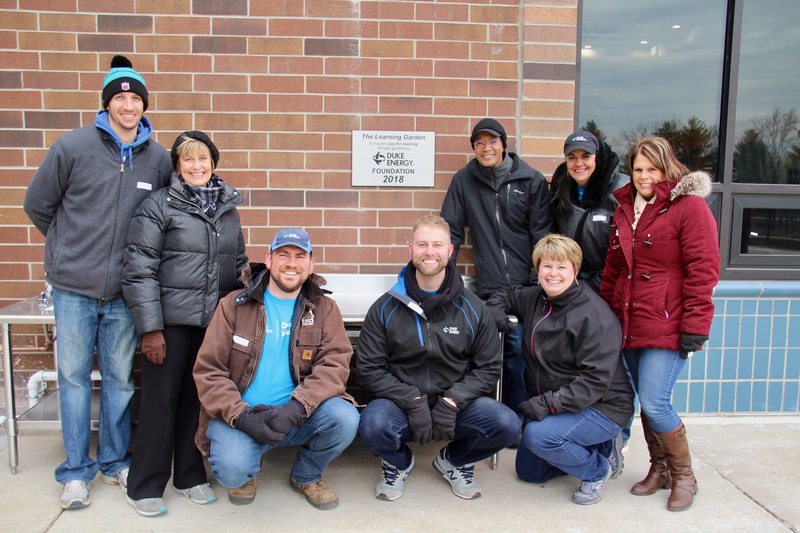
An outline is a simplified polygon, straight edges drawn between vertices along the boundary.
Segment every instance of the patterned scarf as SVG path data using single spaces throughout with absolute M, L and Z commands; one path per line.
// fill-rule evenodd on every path
M 200 208 L 209 218 L 213 218 L 216 212 L 218 200 L 224 187 L 223 180 L 214 174 L 207 183 L 205 187 L 197 187 L 188 183 L 180 176 L 180 180 L 185 190 L 190 201 L 196 203 Z

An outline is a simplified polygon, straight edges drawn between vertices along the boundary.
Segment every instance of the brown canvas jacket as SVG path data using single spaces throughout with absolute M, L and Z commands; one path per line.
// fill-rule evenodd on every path
M 246 289 L 234 292 L 222 299 L 208 327 L 194 367 L 194 376 L 201 405 L 200 419 L 195 441 L 202 453 L 207 454 L 209 442 L 205 432 L 209 422 L 213 417 L 229 424 L 248 405 L 241 398 L 254 376 L 261 356 L 264 336 L 265 312 L 263 293 L 270 279 L 265 264 L 251 263 L 242 274 Z M 337 396 L 353 401 L 345 391 L 353 350 L 345 330 L 340 309 L 321 287 L 326 281 L 313 273 L 303 286 L 296 302 L 291 341 L 291 371 L 296 387 L 291 397 L 303 403 L 308 417 L 324 400 Z

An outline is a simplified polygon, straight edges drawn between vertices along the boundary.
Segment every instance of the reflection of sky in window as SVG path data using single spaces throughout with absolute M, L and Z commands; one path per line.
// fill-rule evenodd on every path
M 643 125 L 651 127 L 666 120 L 677 119 L 684 123 L 690 116 L 697 116 L 710 127 L 718 127 L 726 1 L 722 0 L 670 0 L 606 0 L 584 2 L 580 92 L 580 125 L 585 124 L 587 120 L 594 119 L 601 130 L 613 139 L 619 132 Z
M 798 68 L 797 49 L 800 43 L 800 2 L 796 0 L 771 0 L 767 3 L 750 0 L 744 4 L 737 105 L 736 110 L 736 127 L 737 135 L 750 126 L 752 119 L 765 116 L 777 107 L 787 111 L 794 108 L 800 113 L 800 72 Z

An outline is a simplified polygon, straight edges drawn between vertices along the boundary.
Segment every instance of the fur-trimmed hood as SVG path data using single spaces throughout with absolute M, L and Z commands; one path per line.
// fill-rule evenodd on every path
M 707 197 L 711 192 L 711 178 L 709 174 L 703 171 L 693 171 L 681 178 L 670 192 L 670 200 L 674 201 L 677 197 L 693 195 L 703 198 Z

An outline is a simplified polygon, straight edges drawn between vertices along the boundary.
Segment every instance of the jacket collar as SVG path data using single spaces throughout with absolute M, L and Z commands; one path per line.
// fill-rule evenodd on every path
M 237 293 L 234 299 L 234 304 L 239 305 L 248 303 L 251 299 L 263 304 L 263 294 L 270 280 L 269 271 L 264 263 L 252 262 L 242 271 L 241 278 L 245 288 Z M 312 273 L 301 288 L 301 295 L 308 300 L 314 300 L 332 292 L 321 287 L 327 283 L 323 277 Z

